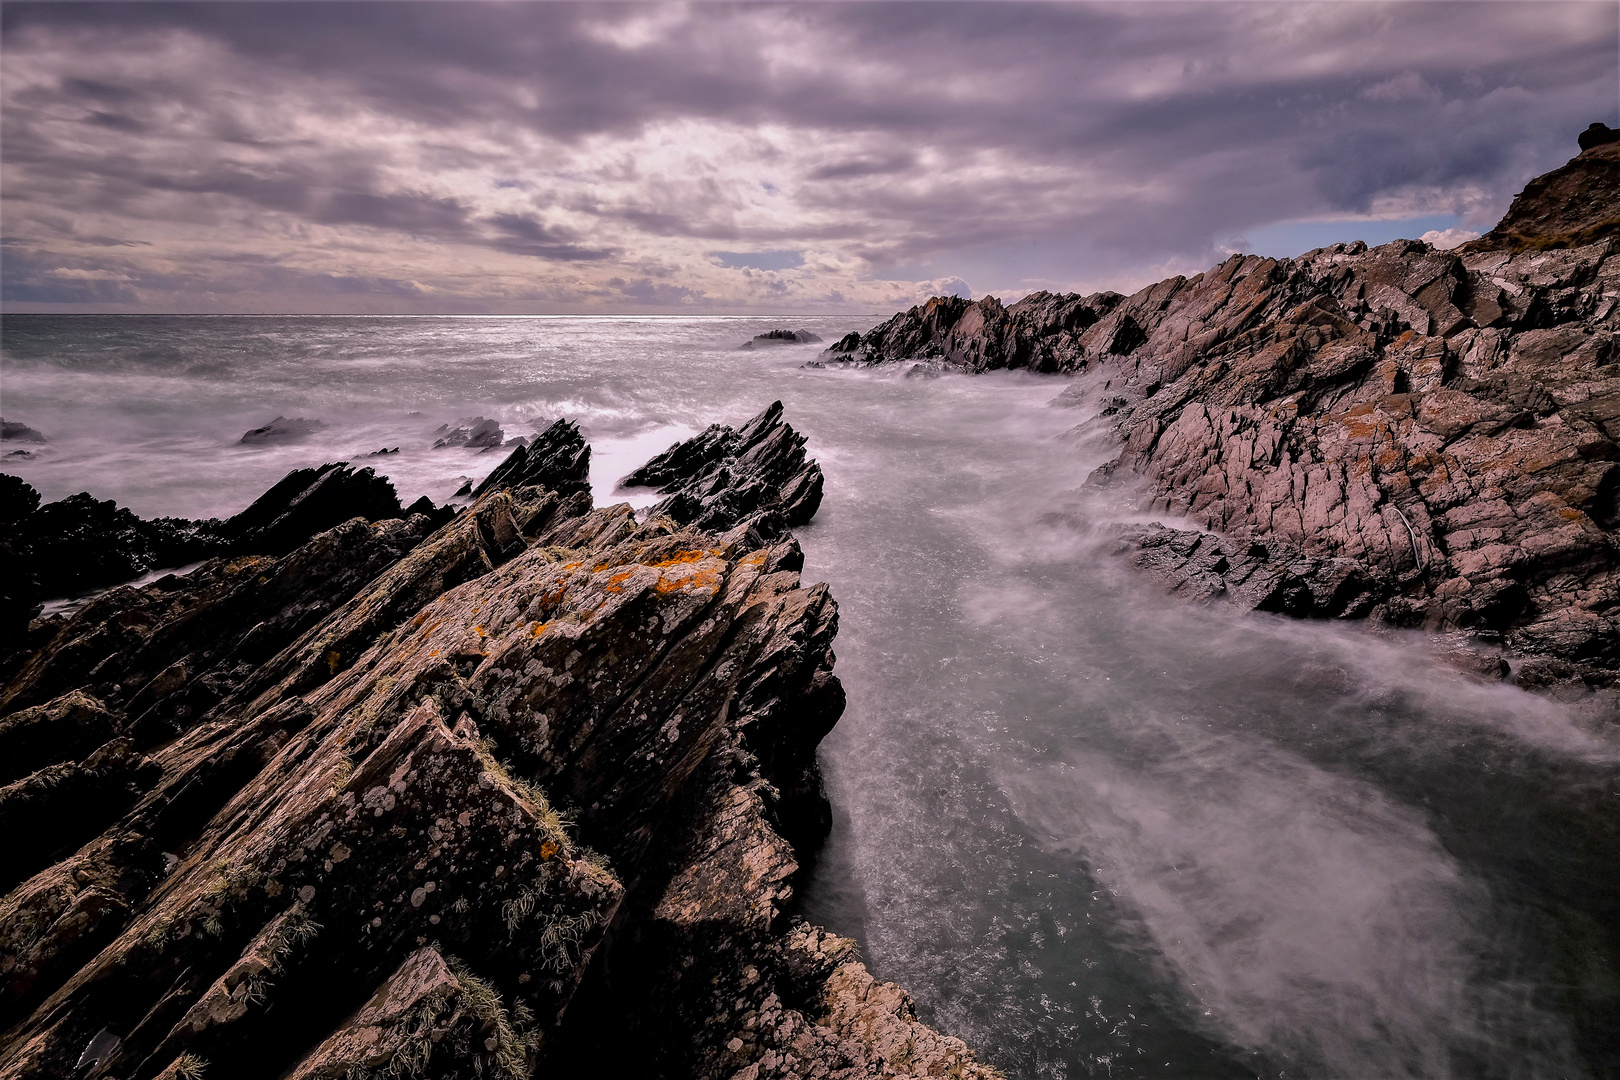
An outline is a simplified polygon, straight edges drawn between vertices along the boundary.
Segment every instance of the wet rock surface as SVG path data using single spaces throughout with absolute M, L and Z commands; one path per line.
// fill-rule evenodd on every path
M 290 419 L 279 415 L 271 421 L 257 428 L 251 429 L 242 436 L 238 443 L 247 445 L 297 440 L 326 429 L 327 425 L 322 421 L 300 417 Z
M 813 751 L 844 707 L 832 664 L 838 609 L 824 586 L 800 583 L 801 553 L 785 524 L 809 519 L 821 475 L 776 405 L 740 429 L 718 428 L 693 451 L 659 458 L 665 484 L 703 483 L 701 526 L 664 512 L 592 506 L 585 484 L 589 452 L 573 425 L 558 424 L 513 454 L 472 504 L 442 528 L 424 513 L 372 521 L 359 513 L 283 552 L 215 557 L 189 575 L 107 592 L 69 616 L 35 622 L 23 660 L 0 689 L 0 823 L 29 836 L 7 861 L 0 920 L 0 1077 L 186 1077 L 205 1067 L 233 1077 L 528 1076 L 610 1058 L 650 1076 L 985 1075 L 965 1047 L 918 1024 L 902 992 L 868 977 L 848 943 L 783 919 L 801 845 L 819 840 L 829 819 Z M 252 528 L 272 528 L 327 470 L 267 495 Z M 371 486 L 351 475 L 335 487 L 365 504 Z
M 834 345 L 821 362 L 863 364 L 928 359 L 966 371 L 1024 367 L 1084 376 L 1065 396 L 1098 411 L 1075 435 L 1116 440 L 1120 452 L 1087 481 L 1094 487 L 1116 487 L 1139 508 L 1180 520 L 1122 532 L 1118 552 L 1183 594 L 1298 615 L 1356 618 L 1460 634 L 1516 657 L 1514 676 L 1523 686 L 1613 686 L 1620 669 L 1620 360 L 1615 341 L 1620 314 L 1620 143 L 1602 142 L 1526 188 L 1496 231 L 1454 252 L 1415 242 L 1337 245 L 1287 260 L 1237 255 L 1200 276 L 1170 278 L 1128 297 L 1034 294 L 1012 305 L 942 296 Z
M 43 444 L 49 441 L 42 433 L 21 422 L 0 420 L 0 441 L 10 441 Z
M 738 349 L 745 350 L 782 345 L 821 343 L 823 339 L 818 335 L 808 331 L 798 331 L 783 329 L 778 329 L 759 334 L 749 341 L 742 344 Z
M 487 449 L 502 446 L 504 433 L 498 421 L 479 416 L 467 420 L 457 421 L 456 425 L 443 424 L 433 433 L 436 437 L 433 448 L 437 449 L 449 447 L 470 447 Z

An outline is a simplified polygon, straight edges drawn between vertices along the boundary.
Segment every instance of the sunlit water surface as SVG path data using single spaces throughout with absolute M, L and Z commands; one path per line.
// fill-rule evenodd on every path
M 53 439 L 37 458 L 4 463 L 53 499 L 83 489 L 151 515 L 215 516 L 235 512 L 291 468 L 347 457 L 392 477 L 403 499 L 445 499 L 505 453 L 429 449 L 439 424 L 482 414 L 523 435 L 561 415 L 578 420 L 592 443 L 597 502 L 616 501 L 615 478 L 711 422 L 737 423 L 779 397 L 828 475 L 819 517 L 801 532 L 809 578 L 828 580 L 843 609 L 837 661 L 851 704 L 822 753 L 837 823 L 801 898 L 803 914 L 860 940 L 871 968 L 911 990 L 925 1019 L 966 1039 L 1014 1077 L 1600 1077 L 1620 1074 L 1620 824 L 1615 730 L 1563 705 L 1449 674 L 1418 640 L 1176 604 L 1111 559 L 1108 525 L 1129 515 L 1078 491 L 1100 452 L 1062 435 L 1084 414 L 1049 404 L 1065 383 L 1027 374 L 906 379 L 900 371 L 806 370 L 815 346 L 736 351 L 753 334 L 785 325 L 833 338 L 876 319 L 634 318 L 190 318 L 6 316 L 0 409 Z M 238 445 L 241 433 L 280 414 L 326 421 L 317 437 L 267 448 Z

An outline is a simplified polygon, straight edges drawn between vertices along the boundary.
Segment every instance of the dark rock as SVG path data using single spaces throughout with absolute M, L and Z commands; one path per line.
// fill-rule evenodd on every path
M 394 448 L 385 448 L 374 451 L 366 456 L 384 456 L 399 453 L 400 449 L 399 446 Z
M 938 297 L 889 319 L 864 335 L 847 335 L 822 355 L 821 363 L 838 362 L 868 365 L 893 361 L 932 360 L 954 368 L 976 372 L 999 368 L 1026 368 L 1047 372 L 1080 370 L 1102 354 L 1126 355 L 1145 340 L 1141 327 L 1126 314 L 1110 321 L 1107 317 L 1123 298 L 1113 292 L 1084 296 L 1036 292 L 1007 308 L 992 296 L 973 302 L 954 296 Z
M 477 495 L 501 488 L 516 488 L 529 485 L 540 485 L 562 495 L 570 495 L 588 491 L 590 449 L 576 423 L 565 419 L 559 419 L 537 435 L 529 445 L 520 445 L 470 493 Z
M 255 444 L 276 441 L 294 441 L 323 430 L 328 426 L 324 422 L 317 420 L 308 420 L 302 417 L 290 419 L 278 415 L 275 419 L 264 425 L 246 432 L 239 441 L 242 444 Z
M 43 434 L 23 423 L 0 420 L 0 441 L 17 441 L 43 444 L 49 442 Z
M 37 455 L 31 451 L 18 449 L 9 452 L 4 456 L 8 459 L 15 459 L 25 461 L 35 459 Z
M 780 329 L 760 334 L 738 347 L 743 350 L 768 346 L 813 343 L 820 343 L 823 339 L 812 332 Z
M 37 595 L 41 598 L 69 596 L 129 580 L 157 567 L 182 565 L 222 549 L 217 522 L 167 518 L 144 520 L 110 500 L 98 500 L 84 492 L 42 506 L 17 525 L 16 540 L 25 546 L 24 562 L 37 581 Z
M 30 516 L 40 506 L 40 496 L 37 490 L 18 477 L 0 473 L 0 526 L 16 526 Z
M 421 515 L 429 519 L 433 527 L 437 528 L 447 523 L 455 517 L 458 512 L 457 508 L 448 505 L 440 506 L 433 503 L 431 499 L 424 495 L 419 498 L 403 511 L 406 518 L 417 515 Z
M 767 539 L 779 536 L 784 529 L 808 523 L 819 506 L 824 478 L 818 464 L 805 458 L 805 439 L 782 419 L 782 403 L 777 401 L 738 430 L 715 424 L 690 440 L 675 445 L 620 481 L 624 487 L 654 487 L 668 497 L 652 508 L 654 514 L 664 514 L 681 523 L 715 533 L 748 527 Z
M 844 705 L 831 665 L 838 610 L 824 586 L 802 587 L 792 538 L 756 547 L 753 529 L 701 533 L 659 513 L 640 522 L 625 505 L 592 510 L 588 495 L 526 483 L 493 488 L 432 535 L 427 517 L 343 522 L 284 555 L 213 559 L 189 576 L 106 593 L 61 622 L 0 691 L 0 747 L 20 775 L 0 791 L 0 822 L 48 822 L 18 850 L 0 932 L 0 1073 L 17 1079 L 68 1075 L 94 1046 L 93 1074 L 180 1077 L 205 1065 L 235 1077 L 334 1077 L 370 1073 L 521 1077 L 562 1062 L 581 980 L 597 970 L 587 1001 L 656 1003 L 618 1020 L 584 1075 L 625 1054 L 701 1077 L 774 1069 L 790 1045 L 804 1068 L 987 1076 L 963 1045 L 919 1025 L 899 989 L 871 980 L 847 943 L 811 928 L 778 926 L 796 863 L 791 836 L 816 837 L 826 821 L 813 750 Z M 715 461 L 745 485 L 778 484 L 741 501 L 805 509 L 802 446 L 775 406 L 739 431 L 717 429 Z M 583 484 L 576 430 L 567 424 L 544 433 L 525 464 Z M 772 1030 L 748 1038 L 741 1006 L 771 1014 Z M 259 516 L 277 522 L 298 484 L 288 484 Z M 615 965 L 592 965 L 612 933 Z
M 482 448 L 500 447 L 504 438 L 502 427 L 497 421 L 480 416 L 466 421 L 457 421 L 458 426 L 442 425 L 434 434 L 441 436 L 433 443 L 433 448 L 463 447 Z
M 313 468 L 294 470 L 258 498 L 248 508 L 224 522 L 218 533 L 233 551 L 274 554 L 282 554 L 302 544 L 311 537 L 353 517 L 360 517 L 370 521 L 401 517 L 402 509 L 392 483 L 369 468 L 355 469 L 342 461 Z
M 1620 141 L 1620 131 L 1615 130 L 1600 122 L 1594 122 L 1578 136 L 1578 143 L 1581 151 L 1586 151 L 1595 147 Z

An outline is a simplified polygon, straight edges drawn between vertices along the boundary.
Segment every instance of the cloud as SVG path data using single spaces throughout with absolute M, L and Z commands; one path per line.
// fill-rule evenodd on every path
M 179 310 L 592 310 L 884 310 L 954 278 L 985 292 L 1130 285 L 1167 266 L 1200 268 L 1218 259 L 1220 242 L 1283 222 L 1452 216 L 1461 227 L 1488 228 L 1526 179 L 1570 157 L 1575 133 L 1595 119 L 1617 123 L 1616 8 L 1599 3 L 1267 5 L 817 4 L 794 5 L 134 4 L 7 3 L 0 13 L 7 70 L 1 99 L 7 302 L 68 303 L 54 268 L 107 272 L 90 303 Z
M 1432 230 L 1424 232 L 1419 239 L 1437 248 L 1448 250 L 1468 241 L 1479 238 L 1481 234 L 1476 231 L 1454 227 L 1443 230 Z

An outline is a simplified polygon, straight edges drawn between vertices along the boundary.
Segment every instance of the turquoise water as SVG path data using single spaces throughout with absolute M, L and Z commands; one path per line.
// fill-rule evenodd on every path
M 83 489 L 154 516 L 233 513 L 291 468 L 347 457 L 392 476 L 403 498 L 443 498 L 497 465 L 503 453 L 430 449 L 438 425 L 482 414 L 516 436 L 566 414 L 592 441 L 597 501 L 613 501 L 617 477 L 709 422 L 737 423 L 779 397 L 828 475 L 819 517 L 801 532 L 808 578 L 828 580 L 843 609 L 837 663 L 851 704 L 821 753 L 837 824 L 801 899 L 804 914 L 859 939 L 871 968 L 911 990 L 925 1019 L 967 1039 L 1014 1077 L 1597 1077 L 1620 1074 L 1620 811 L 1620 738 L 1578 709 L 1452 674 L 1421 639 L 1177 605 L 1109 557 L 1108 525 L 1131 514 L 1079 490 L 1106 450 L 1061 438 L 1085 412 L 1051 405 L 1065 381 L 1018 374 L 921 379 L 894 372 L 805 369 L 817 346 L 736 351 L 753 334 L 786 325 L 834 339 L 872 319 L 94 317 L 6 316 L 0 410 L 52 438 L 36 459 L 5 464 L 53 499 Z M 328 424 L 309 440 L 266 448 L 239 446 L 241 433 L 280 414 Z

